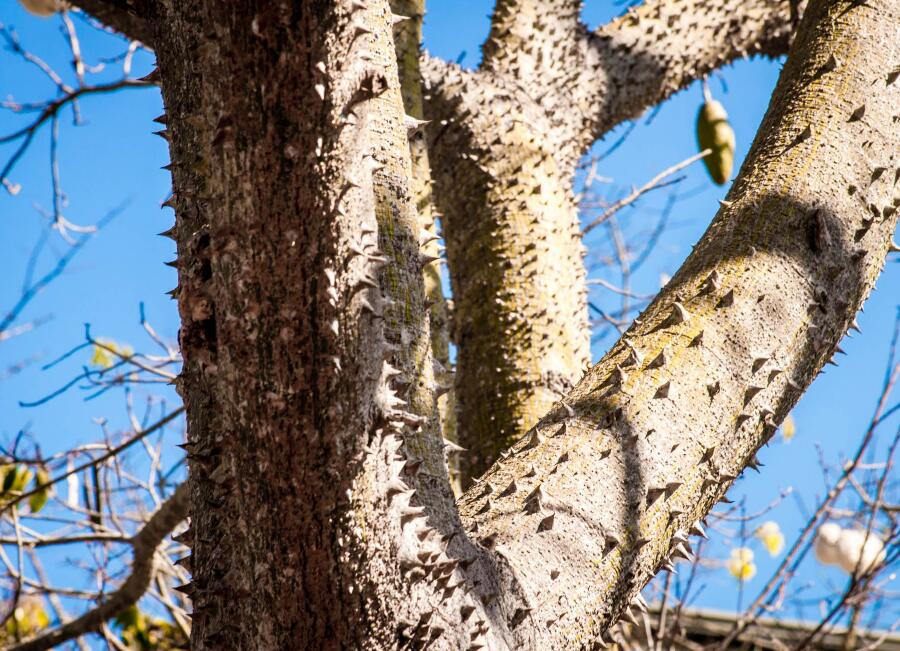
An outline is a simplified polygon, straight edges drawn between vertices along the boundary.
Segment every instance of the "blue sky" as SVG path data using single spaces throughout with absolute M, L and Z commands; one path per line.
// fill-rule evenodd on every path
M 151 134 L 159 127 L 151 120 L 162 112 L 160 94 L 153 88 L 85 98 L 81 108 L 86 125 L 74 127 L 70 110 L 62 113 L 60 149 L 62 183 L 68 198 L 67 218 L 74 223 L 93 224 L 114 208 L 126 204 L 124 211 L 90 242 L 63 275 L 33 301 L 19 322 L 46 317 L 50 320 L 32 332 L 0 344 L 0 372 L 22 360 L 37 359 L 21 372 L 0 381 L 0 441 L 9 442 L 23 429 L 33 433 L 47 453 L 98 438 L 97 418 L 106 418 L 113 427 L 127 428 L 121 391 L 85 402 L 85 392 L 74 389 L 38 408 L 20 408 L 19 402 L 41 398 L 72 379 L 90 356 L 86 351 L 46 371 L 41 366 L 83 341 L 84 323 L 90 323 L 93 333 L 147 351 L 151 345 L 139 324 L 139 304 L 144 303 L 148 319 L 163 337 L 175 341 L 179 324 L 174 303 L 163 293 L 176 285 L 175 271 L 161 263 L 174 257 L 173 242 L 155 235 L 172 225 L 172 210 L 159 208 L 170 188 L 165 141 Z M 790 444 L 778 443 L 763 451 L 764 472 L 740 480 L 730 495 L 732 499 L 746 498 L 748 511 L 755 511 L 791 485 L 809 510 L 824 491 L 816 447 L 833 464 L 851 453 L 870 417 L 883 377 L 886 351 L 900 296 L 900 265 L 894 255 L 859 319 L 863 332 L 842 344 L 848 355 L 818 379 L 794 412 L 798 434 Z M 43 128 L 9 178 L 23 187 L 15 197 L 0 189 L 0 274 L 0 312 L 7 310 L 18 297 L 28 256 L 47 224 L 37 208 L 51 205 L 48 128 Z M 624 144 L 602 162 L 597 173 L 615 180 L 608 186 L 610 199 L 696 152 L 693 123 L 702 97 L 697 84 L 664 104 L 651 120 L 641 119 Z M 648 294 L 658 290 L 661 274 L 672 274 L 708 224 L 727 188 L 712 185 L 701 166 L 692 166 L 675 190 L 679 194 L 668 227 L 653 256 L 634 277 L 634 290 Z M 713 94 L 724 103 L 736 133 L 738 165 L 749 147 L 778 76 L 780 62 L 758 59 L 732 65 L 710 80 Z M 425 45 L 432 54 L 477 66 L 492 4 L 486 0 L 431 0 L 425 26 Z M 0 23 L 14 27 L 25 45 L 72 78 L 67 66 L 68 54 L 58 20 L 33 19 L 8 0 L 0 6 Z M 53 96 L 53 87 L 36 68 L 6 51 L 0 53 L 0 98 L 34 102 Z M 659 190 L 619 214 L 620 225 L 631 239 L 646 237 L 667 200 L 669 190 Z M 698 605 L 732 609 L 736 602 L 735 582 L 723 571 L 710 573 Z M 76 19 L 85 53 L 92 63 L 121 53 L 126 45 L 120 39 L 100 34 Z M 789 539 L 803 520 L 796 500 L 786 499 L 768 516 L 779 522 Z M 621 12 L 621 7 L 605 0 L 588 0 L 583 17 L 594 26 Z M 841 586 L 841 575 L 806 562 L 800 580 Z M 68 245 L 53 235 L 38 262 L 38 273 L 49 268 Z M 760 573 L 745 586 L 752 597 L 775 562 L 759 554 Z M 24 124 L 24 117 L 1 111 L 0 137 Z M 137 400 L 151 393 L 178 401 L 171 389 L 134 389 Z M 139 53 L 134 66 L 138 76 L 149 71 L 153 57 Z M 602 228 L 589 242 L 592 252 L 609 250 Z M 109 63 L 107 72 L 91 77 L 95 83 L 116 78 L 121 68 Z M 608 295 L 596 291 L 592 298 L 602 305 L 616 305 Z M 594 148 L 603 151 L 622 131 L 622 126 Z M 619 278 L 601 269 L 590 274 L 616 283 Z M 609 338 L 594 345 L 593 358 L 600 358 Z M 12 148 L 0 144 L 0 161 L 5 162 Z M 727 557 L 727 549 L 715 548 L 713 556 Z

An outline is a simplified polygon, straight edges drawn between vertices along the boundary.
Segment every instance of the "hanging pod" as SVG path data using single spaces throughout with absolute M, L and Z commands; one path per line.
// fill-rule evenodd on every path
M 727 119 L 727 113 L 721 103 L 712 99 L 707 90 L 705 94 L 705 100 L 700 109 L 697 119 L 697 138 L 700 151 L 710 149 L 711 153 L 703 159 L 705 166 L 713 181 L 718 185 L 722 185 L 730 178 L 733 167 L 734 159 L 735 139 L 733 130 Z

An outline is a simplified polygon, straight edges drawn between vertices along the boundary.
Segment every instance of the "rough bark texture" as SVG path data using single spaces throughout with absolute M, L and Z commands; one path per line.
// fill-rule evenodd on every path
M 455 559 L 444 553 L 453 534 L 461 530 L 447 475 L 432 393 L 433 377 L 415 203 L 410 188 L 409 146 L 391 37 L 392 17 L 385 3 L 309 4 L 251 10 L 194 4 L 163 5 L 156 41 L 173 148 L 182 350 L 186 362 L 179 388 L 188 409 L 190 470 L 196 516 L 187 538 L 193 549 L 194 582 L 187 589 L 195 603 L 192 645 L 196 649 L 391 648 L 403 640 L 416 646 L 441 635 L 450 649 L 468 645 L 484 619 L 464 590 L 460 564 L 473 560 L 478 550 L 461 536 Z M 438 627 L 428 616 L 441 604 L 451 618 Z
M 900 55 L 900 8 L 894 0 L 864 3 L 838 1 L 814 3 L 806 16 L 756 140 L 724 207 L 677 275 L 615 347 L 551 413 L 515 447 L 511 457 L 492 468 L 460 501 L 463 518 L 515 572 L 527 615 L 513 633 L 521 648 L 588 648 L 662 564 L 683 552 L 689 530 L 720 498 L 834 352 L 881 269 L 897 220 L 897 171 L 900 131 L 894 112 L 900 99 L 896 68 Z
M 439 207 L 444 215 L 444 230 L 454 299 L 453 338 L 458 347 L 456 388 L 460 442 L 470 453 L 463 453 L 464 474 L 479 473 L 527 429 L 581 377 L 590 358 L 582 247 L 571 183 L 573 169 L 562 169 L 555 157 L 553 131 L 545 113 L 514 87 L 484 91 L 484 87 L 464 84 L 464 75 L 453 69 L 431 93 L 439 92 L 456 107 L 457 117 L 432 112 L 432 149 L 436 154 L 435 174 Z
M 481 68 L 473 74 L 441 61 L 430 60 L 424 71 L 430 88 L 425 113 L 433 121 L 430 132 L 439 208 L 443 211 L 454 298 L 454 337 L 459 347 L 457 383 L 460 442 L 471 451 L 464 459 L 472 472 L 480 473 L 581 377 L 590 359 L 582 247 L 571 185 L 576 163 L 594 141 L 623 120 L 633 118 L 716 67 L 756 52 L 771 55 L 786 53 L 790 31 L 789 2 L 768 0 L 688 0 L 648 2 L 592 34 L 579 21 L 579 1 L 500 0 L 496 6 Z
M 185 541 L 192 545 L 194 649 L 416 648 L 591 649 L 660 565 L 686 544 L 687 532 L 720 498 L 831 355 L 880 271 L 897 220 L 898 123 L 891 113 L 899 103 L 900 17 L 895 0 L 817 1 L 806 16 L 757 139 L 724 207 L 679 273 L 610 353 L 461 499 L 455 511 L 434 425 L 428 333 L 407 139 L 386 1 L 308 2 L 254 7 L 170 0 L 157 3 L 152 16 L 172 147 L 184 370 L 178 386 L 187 406 L 193 523 Z M 513 178 L 540 178 L 539 202 L 553 202 L 566 187 L 542 145 L 511 149 Z M 484 197 L 491 200 L 500 152 L 483 151 L 461 175 L 482 173 Z M 525 99 L 522 129 L 544 129 L 547 117 Z M 440 89 L 459 87 L 461 105 L 479 95 L 458 72 Z M 472 133 L 490 127 L 490 115 L 467 120 Z M 495 104 L 515 110 L 515 102 L 497 96 Z M 462 138 L 456 126 L 443 137 Z
M 391 16 L 384 3 L 298 3 L 251 8 L 215 3 L 159 3 L 156 42 L 172 145 L 179 278 L 180 340 L 185 363 L 178 387 L 188 410 L 190 471 L 195 518 L 187 538 L 193 548 L 193 648 L 267 649 L 389 646 L 396 637 L 397 619 L 425 608 L 405 592 L 398 558 L 419 552 L 414 526 L 422 514 L 408 503 L 414 494 L 399 475 L 418 488 L 417 498 L 453 510 L 439 436 L 435 438 L 428 325 L 424 310 L 415 207 L 408 189 L 409 153 L 390 34 Z
M 397 18 L 394 28 L 394 43 L 404 106 L 411 129 L 409 144 L 412 167 L 412 190 L 418 212 L 419 228 L 418 234 L 422 243 L 423 277 L 431 340 L 431 349 L 434 360 L 434 376 L 440 421 L 440 430 L 444 438 L 456 443 L 456 406 L 449 346 L 449 309 L 444 294 L 441 272 L 441 250 L 433 202 L 431 170 L 424 133 L 423 94 L 420 68 L 422 28 L 425 11 L 424 0 L 391 0 L 391 10 Z M 461 488 L 457 455 L 451 455 L 448 461 L 451 481 L 456 492 Z

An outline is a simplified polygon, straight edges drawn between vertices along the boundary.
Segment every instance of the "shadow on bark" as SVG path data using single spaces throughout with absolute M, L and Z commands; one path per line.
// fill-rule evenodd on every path
M 805 281 L 814 300 L 802 301 L 808 307 L 804 315 L 788 314 L 803 329 L 790 354 L 807 365 L 794 370 L 798 377 L 810 377 L 829 357 L 862 299 L 865 249 L 854 247 L 861 234 L 827 206 L 810 204 L 779 194 L 762 194 L 735 210 L 723 209 L 687 261 L 644 314 L 658 314 L 675 300 L 689 301 L 695 288 L 720 267 L 746 264 L 743 272 L 763 278 L 768 259 L 787 261 Z M 602 459 L 593 459 L 591 472 L 617 473 L 625 500 L 612 522 L 601 522 L 599 516 L 564 503 L 547 504 L 544 510 L 583 521 L 590 530 L 606 532 L 604 563 L 615 577 L 610 594 L 617 595 L 603 606 L 604 629 L 615 622 L 610 618 L 626 607 L 633 587 L 641 587 L 670 557 L 673 533 L 687 526 L 671 513 L 665 532 L 667 543 L 656 547 L 669 551 L 649 564 L 657 569 L 649 575 L 640 559 L 643 547 L 651 542 L 641 530 L 642 515 L 658 500 L 668 501 L 670 495 L 664 486 L 648 484 L 657 473 L 647 463 L 660 444 L 691 442 L 691 432 L 676 432 L 660 443 L 646 431 L 639 431 L 628 415 L 630 398 L 608 380 L 579 400 L 571 396 L 558 405 L 526 435 L 567 426 L 591 427 L 611 440 L 608 456 L 621 460 L 619 465 L 601 466 Z M 480 575 L 489 577 L 475 591 L 491 600 L 494 587 L 503 584 L 515 594 L 500 595 L 506 603 L 526 602 L 514 567 L 497 554 L 488 557 L 480 551 L 486 540 L 470 531 L 455 538 L 451 549 L 458 559 L 479 556 Z M 737 450 L 737 429 L 732 429 L 735 411 L 743 410 L 739 402 L 713 407 L 711 402 L 700 405 L 680 405 L 681 410 L 715 409 L 717 440 L 733 458 Z M 753 453 L 774 433 L 777 423 L 761 418 L 743 433 L 752 437 Z M 772 411 L 779 419 L 791 409 L 804 388 L 782 390 L 773 397 Z M 578 549 L 576 541 L 564 549 L 557 547 L 552 553 L 559 558 L 586 558 L 588 548 Z M 698 498 L 705 504 L 714 504 L 724 486 L 705 487 Z M 612 378 L 614 359 L 622 353 L 614 347 L 599 363 Z M 477 498 L 484 485 L 473 486 L 464 498 Z M 510 630 L 519 624 L 514 616 L 506 622 L 494 621 Z M 629 371 L 643 372 L 651 362 L 645 360 Z M 503 502 L 497 501 L 495 514 L 506 515 Z M 753 457 L 737 460 L 741 468 Z M 785 296 L 783 300 L 793 302 L 798 297 Z M 516 609 L 504 607 L 507 617 Z M 492 608 L 495 621 L 502 614 Z M 685 473 L 702 472 L 698 469 L 685 469 Z M 608 558 L 620 559 L 609 567 Z M 618 547 L 619 555 L 608 556 Z M 554 474 L 552 469 L 540 481 Z M 763 300 L 752 296 L 744 300 Z

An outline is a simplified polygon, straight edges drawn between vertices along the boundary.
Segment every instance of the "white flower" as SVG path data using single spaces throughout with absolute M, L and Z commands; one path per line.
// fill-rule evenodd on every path
M 742 547 L 731 550 L 731 557 L 727 563 L 727 569 L 732 576 L 741 582 L 747 581 L 751 579 L 755 576 L 757 569 L 753 561 L 754 557 L 752 550 L 746 547 Z
M 866 531 L 856 529 L 852 530 L 844 529 L 838 546 L 839 554 L 839 564 L 847 572 L 852 574 L 858 568 L 860 572 L 864 572 L 884 562 L 886 556 L 882 540 L 872 532 L 866 535 Z

